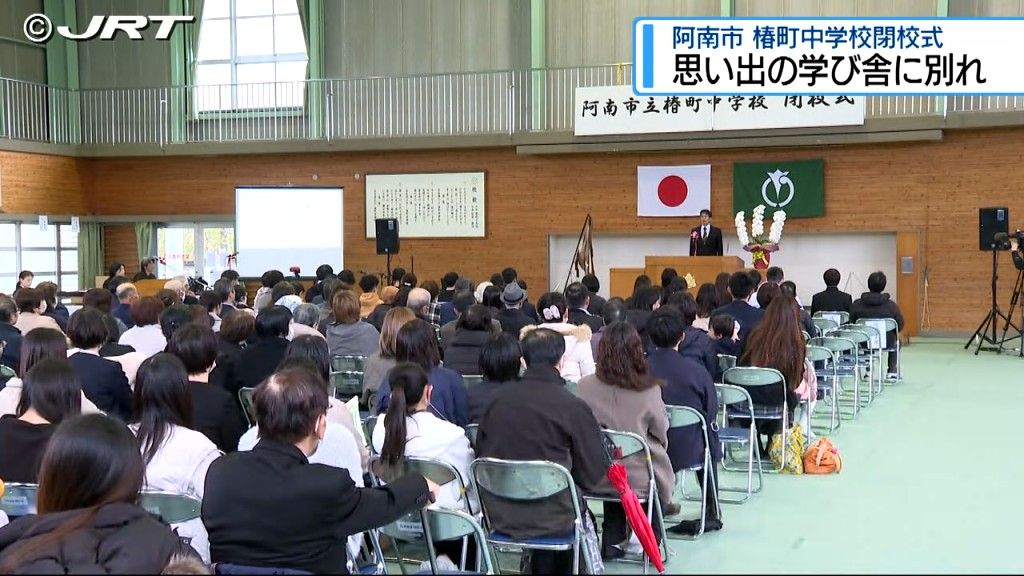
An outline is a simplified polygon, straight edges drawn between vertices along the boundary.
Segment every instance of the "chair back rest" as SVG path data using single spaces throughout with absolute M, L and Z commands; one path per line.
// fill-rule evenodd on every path
M 621 460 L 638 454 L 642 454 L 648 458 L 650 453 L 648 445 L 641 436 L 635 433 L 629 432 L 610 430 L 606 429 L 602 431 L 607 440 L 614 448 L 613 461 Z
M 735 367 L 726 371 L 723 375 L 723 383 L 747 387 L 771 386 L 781 384 L 785 387 L 785 378 L 779 371 L 771 368 L 753 367 Z
M 811 362 L 828 361 L 833 360 L 833 354 L 831 350 L 823 346 L 808 343 L 805 348 L 806 350 L 806 359 Z
M 485 377 L 481 375 L 463 375 L 462 378 L 464 386 L 468 389 L 473 387 L 482 383 Z
M 365 365 L 366 357 L 357 355 L 333 355 L 331 358 L 331 370 L 334 372 L 349 372 L 362 374 L 365 370 Z
M 437 508 L 429 508 L 423 511 L 423 525 L 427 542 L 436 542 L 457 540 L 469 536 L 473 536 L 473 541 L 477 543 L 478 558 L 484 574 L 496 574 L 495 563 L 490 551 L 490 547 L 486 545 L 486 532 L 473 516 L 462 511 Z
M 563 379 L 565 389 L 575 396 L 578 396 L 578 383 L 568 379 Z
M 547 461 L 515 461 L 490 458 L 477 458 L 471 465 L 472 476 L 479 488 L 502 499 L 524 502 L 542 500 L 566 491 L 572 492 L 573 500 L 576 501 L 575 484 L 568 470 L 558 464 Z
M 812 338 L 809 344 L 815 346 L 819 346 L 827 349 L 836 354 L 840 354 L 854 353 L 857 348 L 857 343 L 847 338 L 838 336 L 833 332 L 828 336 Z
M 244 387 L 238 390 L 238 398 L 249 426 L 250 428 L 256 424 L 256 416 L 253 399 L 254 388 L 250 387 Z
M 893 331 L 898 331 L 898 325 L 894 319 L 890 318 L 872 319 L 862 318 L 857 320 L 855 325 L 869 328 L 878 333 L 878 344 L 872 343 L 872 347 L 876 349 L 884 349 L 887 344 L 885 337 L 888 332 Z
M 479 430 L 479 424 L 468 424 L 465 428 L 466 435 L 469 440 L 471 446 L 475 451 L 476 446 L 477 438 Z
M 845 338 L 854 342 L 859 345 L 862 344 L 866 345 L 870 343 L 871 337 L 867 332 L 861 329 L 862 327 L 843 326 L 832 334 L 838 337 Z
M 880 326 L 884 328 L 884 321 L 877 324 L 868 323 L 862 324 L 851 324 L 846 326 L 847 329 L 859 331 L 865 333 L 868 337 L 867 345 L 870 350 L 882 350 L 885 346 L 884 331 L 879 329 Z
M 362 424 L 368 448 L 371 454 L 375 454 L 376 452 L 373 443 L 373 432 L 378 422 L 379 415 L 371 415 L 362 420 Z
M 742 387 L 730 384 L 715 384 L 719 405 L 723 407 L 730 405 L 744 403 L 752 403 L 750 395 L 748 391 Z
M 140 506 L 150 513 L 158 516 L 169 524 L 176 524 L 199 518 L 201 514 L 201 501 L 188 495 L 155 491 L 143 491 L 140 495 Z
M 16 483 L 6 483 L 4 493 L 0 501 L 0 509 L 11 519 L 37 513 L 37 500 L 38 484 Z
M 822 335 L 826 335 L 833 330 L 837 329 L 839 327 L 839 323 L 832 319 L 823 317 L 815 317 L 811 320 L 818 329 Z
M 12 378 L 16 376 L 16 372 L 10 367 L 5 365 L 0 365 L 0 378 L 5 379 Z M 4 349 L 0 346 L 0 350 Z
M 336 355 L 331 357 L 331 368 L 330 379 L 335 395 L 341 397 L 348 397 L 362 394 L 366 357 L 353 355 Z
M 851 315 L 845 311 L 818 311 L 812 317 L 831 319 L 839 325 L 848 323 Z
M 666 411 L 669 421 L 669 429 L 673 428 L 689 426 L 699 424 L 703 427 L 706 427 L 706 420 L 701 412 L 689 406 L 673 405 L 666 405 Z
M 805 342 L 805 343 L 810 340 L 811 336 L 806 330 L 801 330 L 801 333 Z
M 735 367 L 737 363 L 737 357 L 735 356 L 723 354 L 717 354 L 718 365 L 719 369 L 724 372 L 724 371 L 729 369 Z

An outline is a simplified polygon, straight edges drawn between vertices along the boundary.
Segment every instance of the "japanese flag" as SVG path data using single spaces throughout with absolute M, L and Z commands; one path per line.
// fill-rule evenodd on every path
M 707 165 L 675 166 L 639 166 L 637 176 L 637 190 L 638 216 L 663 217 L 698 216 L 701 210 L 710 208 L 711 166 Z

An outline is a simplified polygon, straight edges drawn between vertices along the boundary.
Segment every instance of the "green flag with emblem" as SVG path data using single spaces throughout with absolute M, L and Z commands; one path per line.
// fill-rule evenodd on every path
M 733 172 L 734 203 L 733 214 L 743 210 L 748 218 L 753 208 L 760 204 L 765 204 L 767 218 L 777 210 L 784 210 L 788 218 L 816 217 L 824 215 L 824 159 L 804 160 L 748 163 L 734 163 Z

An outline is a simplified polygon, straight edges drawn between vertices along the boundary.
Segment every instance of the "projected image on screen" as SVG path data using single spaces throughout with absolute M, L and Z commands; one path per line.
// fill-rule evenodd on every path
M 320 264 L 328 263 L 336 270 L 343 269 L 343 190 L 338 188 L 250 187 L 236 187 L 236 230 L 237 270 L 241 276 L 257 277 L 267 270 L 276 269 L 288 274 L 289 267 L 300 266 L 303 276 L 311 276 Z

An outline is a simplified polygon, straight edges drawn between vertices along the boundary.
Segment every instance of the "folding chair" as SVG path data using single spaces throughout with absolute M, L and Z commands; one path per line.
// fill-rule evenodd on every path
M 575 396 L 578 396 L 578 383 L 568 379 L 563 379 L 564 385 L 567 391 L 568 391 Z
M 831 408 L 828 432 L 830 434 L 841 425 L 838 410 L 838 403 L 835 371 L 836 367 L 835 357 L 832 351 L 825 347 L 808 343 L 805 350 L 806 359 L 813 363 L 823 363 L 823 370 L 832 372 L 831 379 L 828 375 L 818 374 L 817 387 L 822 394 L 822 400 L 828 400 Z
M 37 502 L 38 484 L 14 483 L 5 483 L 4 495 L 0 499 L 0 509 L 12 520 L 18 517 L 30 515 L 37 513 Z
M 831 334 L 834 336 L 847 339 L 852 341 L 857 345 L 856 354 L 852 361 L 855 364 L 854 375 L 858 380 L 862 379 L 861 370 L 866 368 L 868 372 L 868 390 L 867 405 L 874 401 L 874 387 L 871 379 L 875 363 L 874 358 L 867 349 L 870 345 L 871 335 L 860 326 L 852 325 L 845 325 Z M 847 355 L 839 359 L 841 365 L 849 364 L 851 360 Z M 858 396 L 858 401 L 862 400 Z
M 485 376 L 479 375 L 463 375 L 462 378 L 464 386 L 469 389 L 483 382 Z
M 832 331 L 838 329 L 839 325 L 837 322 L 831 319 L 822 317 L 815 317 L 811 319 L 818 331 L 818 336 L 826 336 Z
M 465 431 L 466 435 L 470 442 L 471 447 L 475 450 L 476 446 L 477 438 L 479 430 L 479 424 L 469 424 L 465 426 Z
M 363 380 L 366 357 L 354 355 L 333 355 L 331 359 L 331 367 L 330 380 L 336 397 L 342 400 L 347 400 L 354 396 L 362 397 L 363 389 Z
M 736 419 L 747 419 L 752 415 L 757 420 L 780 420 L 782 437 L 788 443 L 789 419 L 789 407 L 786 399 L 788 391 L 784 376 L 777 370 L 768 368 L 752 367 L 736 367 L 726 371 L 723 377 L 724 384 L 742 387 L 749 393 L 751 389 L 776 386 L 780 388 L 782 404 L 775 406 L 766 406 L 752 403 L 748 410 L 743 411 L 734 406 L 726 407 L 726 424 Z M 773 463 L 770 472 L 781 472 L 781 465 L 776 467 Z
M 901 362 L 901 342 L 899 326 L 895 319 L 891 318 L 871 319 L 862 318 L 857 321 L 858 325 L 872 326 L 882 334 L 882 348 L 880 352 L 884 352 L 887 354 L 896 354 L 897 376 L 895 381 L 889 382 L 897 383 L 902 381 Z M 887 338 L 888 332 L 895 332 L 895 339 L 894 343 L 890 348 Z
M 805 342 L 805 343 L 810 340 L 811 336 L 806 330 L 801 330 L 801 333 Z
M 720 506 L 712 469 L 713 465 L 708 432 L 708 424 L 701 412 L 688 406 L 666 405 L 666 410 L 669 420 L 669 429 L 699 425 L 702 431 L 704 456 L 703 461 L 688 467 L 676 473 L 677 484 L 684 498 L 690 500 L 685 493 L 685 471 L 694 471 L 703 470 L 703 480 L 701 484 L 701 501 L 700 530 L 692 537 L 695 539 L 702 535 L 705 529 L 707 512 L 706 508 L 708 490 L 713 491 L 715 507 L 720 517 Z
M 885 348 L 885 333 L 875 325 L 869 323 L 859 324 L 851 324 L 841 327 L 841 330 L 857 330 L 863 332 L 868 336 L 868 340 L 866 344 L 866 349 L 870 359 L 872 367 L 871 378 L 872 383 L 878 385 L 873 388 L 873 394 L 877 396 L 882 392 L 884 379 L 883 352 Z
M 378 455 L 373 445 L 372 436 L 373 438 L 373 432 L 378 420 L 382 416 L 367 416 L 362 422 L 362 424 L 367 442 L 368 449 L 371 455 Z
M 729 355 L 723 354 L 718 354 L 717 357 L 719 369 L 723 373 L 727 370 L 736 366 L 737 360 L 736 356 Z
M 843 311 L 819 311 L 813 314 L 813 318 L 826 318 L 833 321 L 838 325 L 849 324 L 850 316 L 849 312 Z
M 729 471 L 742 471 L 742 469 L 730 468 L 727 461 L 731 458 L 731 447 L 737 445 L 747 447 L 747 485 L 746 490 L 722 486 L 718 488 L 720 492 L 745 492 L 744 497 L 737 499 L 730 499 L 720 498 L 720 502 L 737 503 L 743 503 L 754 493 L 760 492 L 763 486 L 763 471 L 760 457 L 756 458 L 757 470 L 757 487 L 753 488 L 753 476 L 755 460 L 754 450 L 757 445 L 757 433 L 755 420 L 753 412 L 753 403 L 748 392 L 742 387 L 725 384 L 715 384 L 723 421 L 718 432 L 719 439 L 723 448 L 723 458 L 722 469 Z M 734 406 L 736 410 L 745 410 L 750 424 L 746 427 L 728 427 L 727 407 Z
M 649 479 L 646 485 L 640 485 L 631 481 L 630 483 L 640 502 L 647 510 L 647 518 L 651 525 L 660 527 L 662 556 L 667 558 L 667 538 L 659 495 L 657 488 L 652 456 L 649 445 L 640 435 L 634 433 L 610 430 L 602 430 L 603 434 L 608 442 L 616 448 L 613 457 L 613 463 L 623 463 L 628 459 L 643 458 L 646 465 Z M 617 503 L 621 501 L 619 495 L 589 494 L 583 494 L 586 500 Z M 647 573 L 650 562 L 649 557 L 644 553 L 644 573 Z
M 418 474 L 442 486 L 455 482 L 466 506 L 466 512 L 473 513 L 466 483 L 459 472 L 451 465 L 440 460 L 406 457 L 396 466 L 388 466 L 380 458 L 374 458 L 370 464 L 371 473 L 379 483 L 391 482 L 408 474 Z M 388 536 L 394 541 L 398 561 L 401 571 L 405 574 L 405 561 L 398 543 L 403 542 L 415 544 L 425 544 L 422 511 L 415 511 L 405 515 L 397 520 L 379 528 L 380 532 Z M 464 566 L 466 549 L 464 545 L 462 561 L 460 565 Z M 432 562 L 432 568 L 436 569 Z
M 139 496 L 139 505 L 150 513 L 160 517 L 168 524 L 177 524 L 200 518 L 201 512 L 201 501 L 191 496 L 163 491 L 142 491 Z
M 490 458 L 478 458 L 471 465 L 472 477 L 479 492 L 487 533 L 487 542 L 492 545 L 520 549 L 556 551 L 571 551 L 573 555 L 572 574 L 580 574 L 580 558 L 582 547 L 586 545 L 582 512 L 575 483 L 569 471 L 561 465 L 547 461 L 515 461 Z M 570 499 L 572 510 L 572 528 L 567 533 L 520 539 L 496 529 L 500 524 L 500 518 L 495 519 L 487 496 L 492 496 L 506 503 L 512 502 L 525 507 L 533 503 L 564 494 Z M 589 564 L 589 554 L 583 554 L 588 573 L 592 573 L 592 568 Z
M 437 554 L 433 542 L 459 540 L 467 541 L 468 537 L 472 536 L 477 546 L 477 565 L 472 574 L 498 574 L 497 566 L 487 542 L 487 535 L 482 527 L 473 516 L 462 511 L 450 510 L 439 508 L 428 508 L 422 512 L 424 533 L 433 574 L 441 574 L 436 569 Z
M 813 338 L 809 344 L 825 348 L 833 353 L 831 372 L 834 397 L 838 403 L 843 391 L 840 378 L 851 377 L 854 385 L 853 397 L 854 395 L 853 410 L 849 415 L 851 419 L 856 417 L 859 413 L 861 405 L 860 400 L 860 377 L 858 371 L 858 360 L 859 348 L 856 342 L 848 338 L 838 336 L 836 332 L 832 332 L 829 336 Z M 838 409 L 840 416 L 842 416 L 842 411 Z
M 6 380 L 15 377 L 16 373 L 13 369 L 8 366 L 4 365 L 0 365 L 0 380 Z M 0 352 L 4 348 L 0 347 Z
M 254 388 L 250 387 L 244 387 L 238 390 L 238 398 L 249 427 L 255 426 L 256 421 L 256 415 L 253 400 Z
M 381 575 L 387 573 L 385 558 L 379 540 L 379 534 L 376 528 L 362 532 L 363 536 L 358 554 L 353 555 L 350 549 L 348 555 L 349 572 L 353 574 L 372 575 Z

